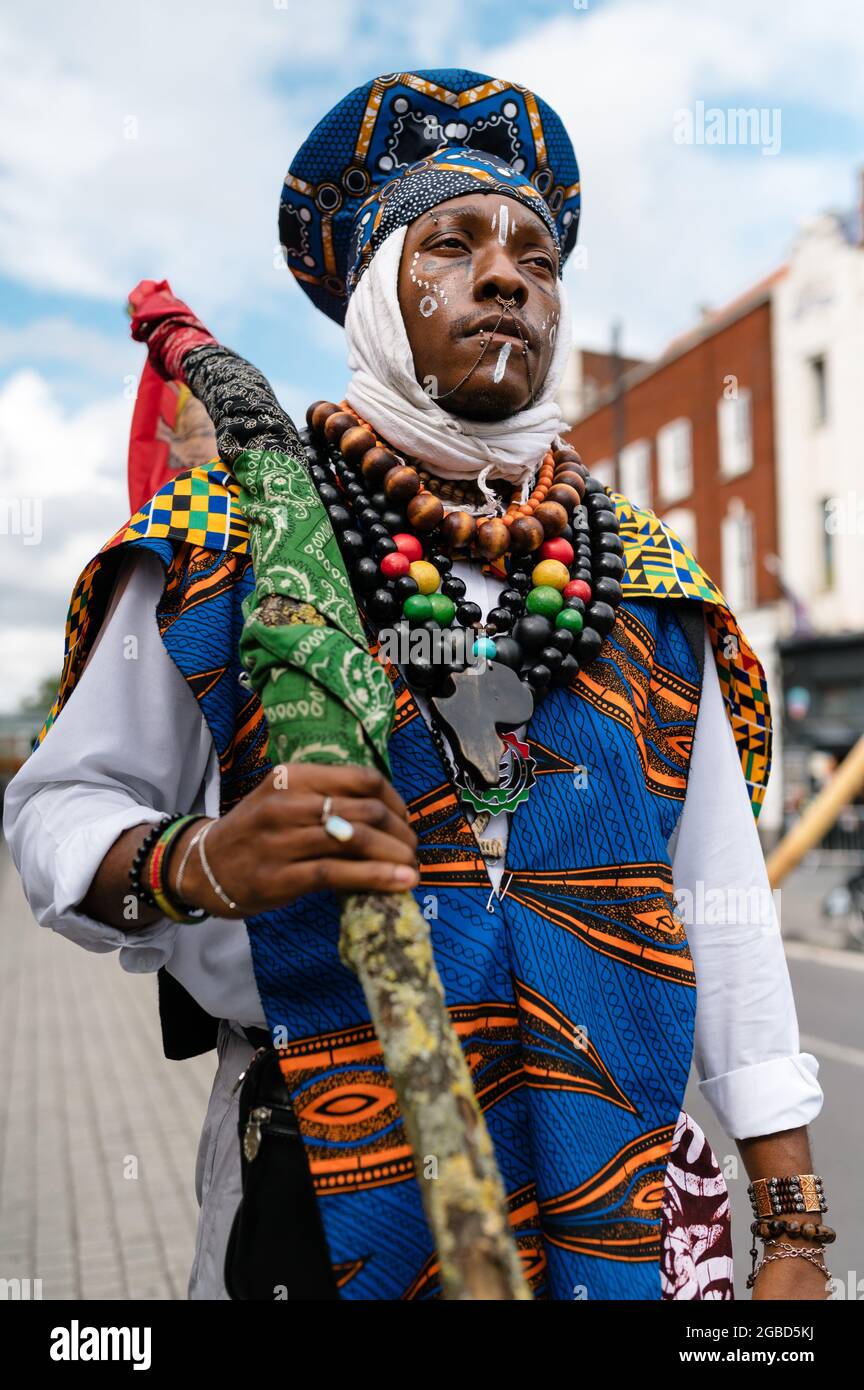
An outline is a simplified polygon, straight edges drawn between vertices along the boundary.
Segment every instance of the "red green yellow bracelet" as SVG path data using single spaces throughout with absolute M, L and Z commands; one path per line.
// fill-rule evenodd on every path
M 163 915 L 174 921 L 185 923 L 200 922 L 210 914 L 205 908 L 194 908 L 175 900 L 169 886 L 168 871 L 173 852 L 183 831 L 192 823 L 204 818 L 198 815 L 183 815 L 173 818 L 163 829 L 147 858 L 142 876 L 147 890 Z

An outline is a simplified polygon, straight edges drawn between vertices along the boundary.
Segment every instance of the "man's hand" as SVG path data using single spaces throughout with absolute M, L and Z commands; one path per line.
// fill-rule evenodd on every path
M 408 824 L 405 804 L 380 772 L 359 766 L 341 767 L 313 764 L 277 765 L 256 788 L 207 832 L 205 851 L 211 870 L 227 896 L 239 905 L 235 912 L 230 911 L 210 886 L 196 846 L 183 873 L 182 900 L 190 905 L 206 907 L 214 916 L 246 918 L 286 904 L 303 895 L 327 889 L 340 893 L 393 891 L 413 888 L 419 880 L 416 864 L 416 837 Z M 320 819 L 325 798 L 332 800 L 331 813 L 354 824 L 354 838 L 341 843 L 327 833 Z M 187 828 L 171 857 L 171 888 L 175 886 L 176 874 L 187 843 L 201 827 L 200 823 Z

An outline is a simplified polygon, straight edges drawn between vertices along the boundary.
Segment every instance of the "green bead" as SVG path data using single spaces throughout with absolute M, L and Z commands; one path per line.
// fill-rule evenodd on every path
M 481 637 L 476 640 L 473 645 L 472 651 L 474 656 L 482 656 L 489 660 L 493 660 L 497 654 L 497 648 L 494 640 L 488 637 Z
M 563 600 L 561 592 L 550 585 L 539 585 L 532 589 L 527 596 L 525 603 L 528 613 L 541 615 L 550 619 L 554 618 L 560 611 L 563 605 Z
M 452 599 L 439 592 L 428 595 L 428 600 L 431 605 L 431 613 L 433 618 L 443 626 L 448 626 L 452 623 L 455 616 L 456 606 Z
M 582 629 L 584 625 L 584 620 L 582 615 L 578 610 L 570 608 L 564 608 L 558 613 L 555 623 L 556 628 L 564 629 L 577 635 Z
M 403 602 L 403 615 L 413 622 L 423 622 L 433 617 L 432 603 L 428 596 L 418 593 L 410 596 Z

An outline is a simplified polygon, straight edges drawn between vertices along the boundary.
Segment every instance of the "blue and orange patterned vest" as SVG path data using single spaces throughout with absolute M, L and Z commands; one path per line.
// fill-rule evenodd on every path
M 512 1227 L 536 1293 L 558 1299 L 659 1299 L 659 1232 L 665 1169 L 692 1056 L 696 990 L 685 930 L 674 914 L 668 841 L 682 809 L 700 692 L 700 665 L 682 618 L 682 600 L 702 601 L 754 811 L 762 801 L 770 758 L 770 720 L 762 670 L 714 587 L 682 544 L 658 519 L 615 496 L 627 564 L 624 602 L 600 658 L 567 689 L 555 689 L 540 702 L 526 732 L 538 773 L 530 799 L 513 814 L 500 898 L 493 897 L 487 871 L 421 713 L 395 669 L 397 713 L 390 749 L 393 780 L 409 809 L 420 843 L 421 883 L 416 896 L 428 920 L 449 1010 L 473 1074 L 509 1199 Z M 338 957 L 338 906 L 332 894 L 317 894 L 247 921 L 256 980 L 270 1029 L 280 1028 L 283 1065 L 310 1163 L 343 1298 L 429 1298 L 438 1293 L 438 1272 L 409 1148 L 360 985 Z M 171 479 L 109 542 L 84 571 L 71 600 L 63 681 L 43 737 L 77 681 L 110 592 L 115 556 L 130 546 L 151 548 L 165 563 L 166 583 L 156 616 L 164 643 L 198 701 L 219 755 L 223 813 L 255 786 L 269 766 L 263 712 L 237 660 L 243 599 L 254 586 L 246 530 L 231 476 L 215 463 Z

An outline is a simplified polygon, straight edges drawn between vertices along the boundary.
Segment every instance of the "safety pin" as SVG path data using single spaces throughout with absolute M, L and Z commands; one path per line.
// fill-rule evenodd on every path
M 491 905 L 493 898 L 497 897 L 500 902 L 509 890 L 510 882 L 512 881 L 513 871 L 508 874 L 507 879 L 502 891 L 496 894 L 495 888 L 493 888 L 487 901 L 486 908 L 487 912 L 494 914 L 495 908 Z

